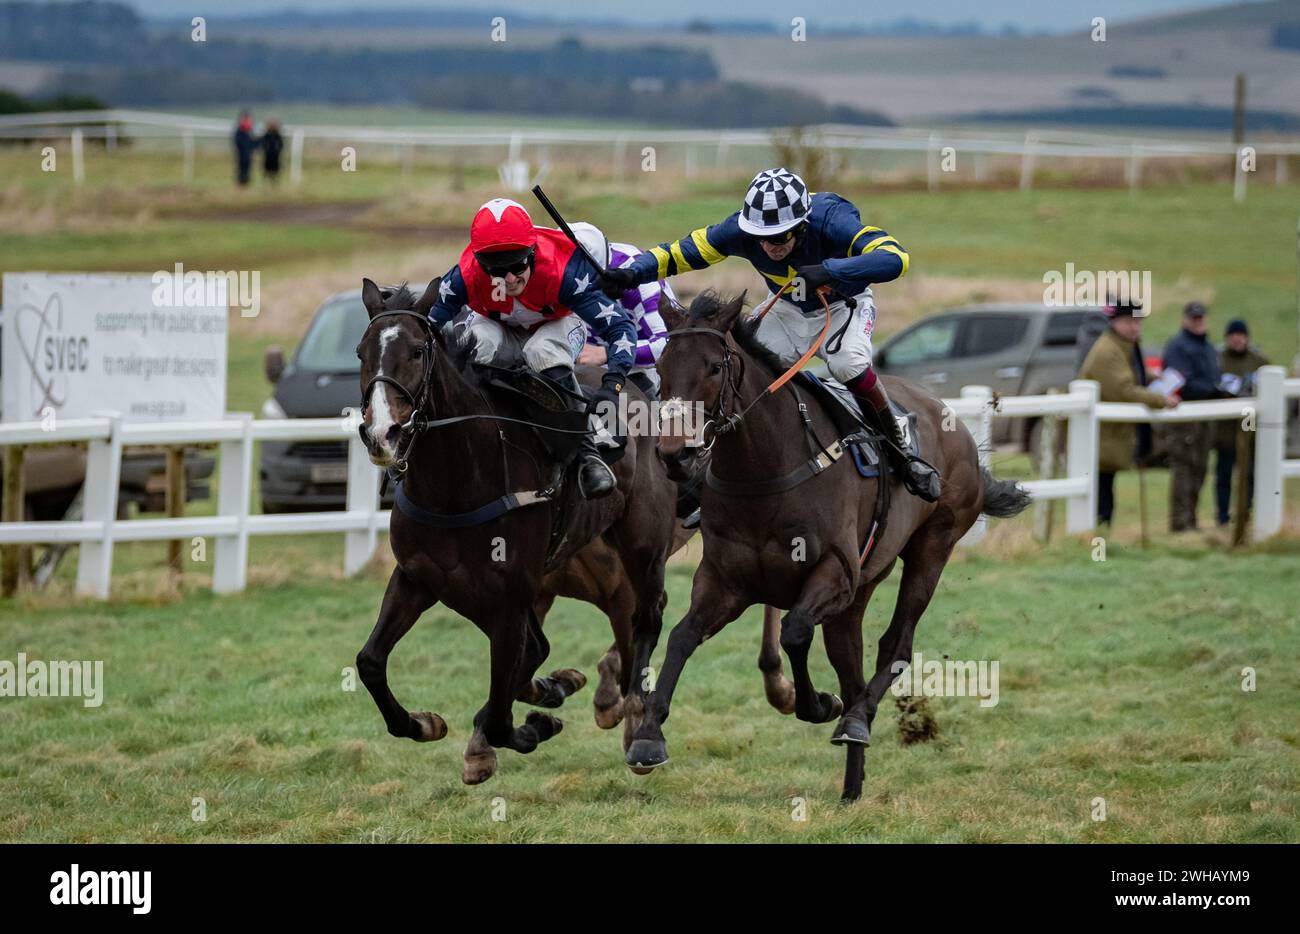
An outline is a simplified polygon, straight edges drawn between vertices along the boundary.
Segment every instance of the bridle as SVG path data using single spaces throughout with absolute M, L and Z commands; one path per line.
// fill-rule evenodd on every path
M 723 387 L 701 431 L 702 453 L 708 453 L 719 436 L 736 429 L 754 406 L 763 399 L 774 394 L 788 382 L 819 349 L 827 336 L 831 319 L 831 312 L 824 290 L 819 289 L 817 295 L 825 310 L 826 318 L 820 335 L 790 368 L 775 379 L 760 393 L 738 411 L 729 411 L 726 402 L 726 389 L 730 385 L 732 406 L 741 402 L 740 390 L 744 377 L 745 358 L 734 349 L 726 333 L 711 327 L 689 327 L 669 332 L 669 342 L 683 336 L 703 334 L 716 338 L 722 343 L 723 351 L 720 373 L 723 379 Z M 772 296 L 764 306 L 751 317 L 757 322 L 766 314 L 788 287 L 788 284 Z M 739 361 L 739 368 L 733 372 L 733 361 Z M 711 427 L 713 435 L 712 441 L 707 438 Z
M 464 422 L 483 420 L 510 423 L 559 434 L 586 434 L 586 429 L 567 429 L 518 418 L 490 413 L 477 413 L 430 419 L 426 410 L 430 402 L 428 395 L 434 361 L 435 338 L 434 333 L 435 324 L 425 315 L 414 309 L 394 309 L 380 312 L 372 317 L 357 348 L 358 356 L 376 321 L 404 315 L 418 322 L 424 332 L 423 365 L 420 383 L 413 392 L 396 379 L 379 372 L 363 386 L 361 411 L 363 419 L 368 409 L 371 393 L 375 385 L 381 383 L 393 386 L 408 402 L 412 411 L 407 421 L 399 427 L 401 432 L 392 467 L 397 474 L 404 474 L 408 467 L 408 456 L 415 442 L 424 431 Z
M 372 317 L 357 348 L 358 354 L 376 322 L 386 318 L 405 317 L 419 322 L 424 334 L 423 365 L 420 382 L 414 393 L 396 379 L 379 372 L 369 380 L 363 389 L 361 410 L 363 418 L 369 407 L 371 394 L 375 385 L 382 383 L 393 386 L 407 401 L 411 407 L 411 413 L 407 421 L 399 427 L 401 434 L 395 454 L 393 469 L 400 474 L 405 473 L 408 465 L 407 455 L 418 436 L 430 425 L 425 412 L 428 399 L 428 388 L 433 366 L 434 324 L 423 314 L 415 310 L 398 309 L 382 311 Z

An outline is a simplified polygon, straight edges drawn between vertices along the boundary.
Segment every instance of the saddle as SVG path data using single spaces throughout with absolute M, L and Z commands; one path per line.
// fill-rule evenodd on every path
M 877 413 L 863 413 L 859 400 L 840 382 L 828 376 L 820 377 L 806 369 L 796 375 L 795 379 L 808 389 L 812 395 L 821 401 L 841 437 L 847 437 L 855 433 L 861 436 L 849 443 L 850 451 L 859 474 L 865 478 L 879 476 L 884 446 Z M 890 397 L 890 415 L 903 426 L 908 454 L 921 457 L 916 414 L 906 410 Z M 898 469 L 889 457 L 883 457 L 888 472 L 898 474 Z
M 554 465 L 549 485 L 556 508 L 553 518 L 547 555 L 547 568 L 566 542 L 574 505 L 579 499 L 577 476 L 577 458 L 583 439 L 583 434 L 589 425 L 586 407 L 590 399 L 588 387 L 580 386 L 584 396 L 579 400 L 571 390 L 521 364 L 511 367 L 502 367 L 490 364 L 474 364 L 486 375 L 488 384 L 499 394 L 523 403 L 527 418 L 564 431 L 549 431 L 537 428 L 530 429 L 553 460 Z

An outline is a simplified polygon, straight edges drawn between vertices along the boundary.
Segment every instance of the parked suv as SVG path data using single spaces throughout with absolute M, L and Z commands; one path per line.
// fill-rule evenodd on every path
M 282 351 L 274 346 L 266 350 L 265 369 L 267 379 L 274 385 L 272 396 L 262 405 L 262 418 L 292 418 L 341 417 L 345 407 L 360 407 L 359 362 L 355 352 L 369 321 L 359 289 L 333 295 L 319 307 L 291 359 L 286 365 Z M 261 445 L 260 478 L 262 512 L 269 513 L 299 510 L 329 510 L 346 508 L 347 440 L 325 441 L 265 442 Z M 391 505 L 392 491 L 387 490 L 384 504 Z
M 1098 309 L 1085 307 L 1051 307 L 1034 304 L 983 304 L 941 312 L 913 324 L 885 342 L 874 355 L 878 372 L 904 377 L 927 387 L 937 396 L 956 397 L 965 385 L 985 385 L 1001 396 L 1042 394 L 1053 388 L 1064 388 L 1077 376 L 1080 360 L 1076 342 L 1081 326 L 1089 315 L 1098 315 Z M 1038 419 L 994 419 L 993 426 L 994 443 L 1016 442 L 1028 450 L 1034 446 Z

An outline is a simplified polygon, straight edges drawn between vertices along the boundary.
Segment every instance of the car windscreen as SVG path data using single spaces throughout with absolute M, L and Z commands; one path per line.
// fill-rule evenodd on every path
M 315 317 L 296 354 L 295 361 L 298 368 L 323 372 L 345 372 L 358 371 L 360 364 L 356 354 L 356 348 L 364 333 L 369 317 L 359 298 L 333 301 L 322 307 Z

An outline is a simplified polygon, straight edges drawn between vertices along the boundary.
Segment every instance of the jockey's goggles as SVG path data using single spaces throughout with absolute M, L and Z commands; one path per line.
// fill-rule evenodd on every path
M 520 276 L 531 267 L 534 259 L 534 248 L 524 248 L 511 250 L 475 253 L 475 258 L 483 272 L 492 278 L 501 278 L 509 274 Z

